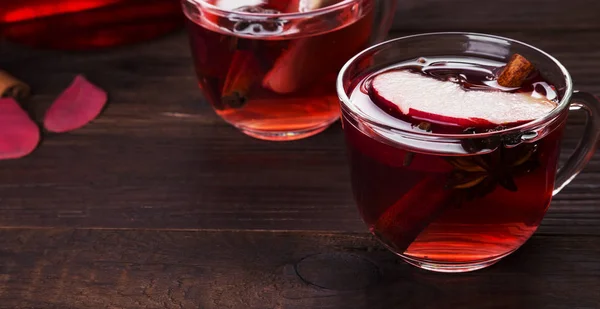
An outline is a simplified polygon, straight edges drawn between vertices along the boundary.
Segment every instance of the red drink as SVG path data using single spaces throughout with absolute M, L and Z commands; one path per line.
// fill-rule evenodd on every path
M 9 40 L 36 47 L 63 49 L 85 49 L 111 46 L 142 41 L 167 33 L 182 25 L 183 21 L 179 0 L 24 0 L 0 0 L 0 34 Z
M 234 7 L 223 7 L 229 10 L 229 15 L 218 15 L 205 8 L 216 1 L 190 1 L 183 7 L 189 19 L 190 40 L 200 87 L 210 103 L 221 117 L 250 136 L 270 140 L 292 140 L 314 135 L 326 128 L 339 117 L 339 103 L 335 90 L 335 81 L 338 71 L 349 58 L 367 46 L 370 42 L 372 32 L 374 0 L 358 0 L 325 14 L 321 13 L 313 17 L 289 18 L 279 13 L 310 13 L 310 8 L 302 8 L 308 3 L 315 5 L 320 1 L 279 0 L 263 1 L 259 6 L 243 6 L 257 1 L 236 1 Z M 321 1 L 320 8 L 337 4 L 341 0 Z M 270 14 L 274 17 L 249 17 L 242 14 Z
M 552 198 L 562 127 L 544 136 L 531 136 L 531 141 L 521 135 L 493 135 L 484 138 L 464 139 L 454 144 L 436 145 L 416 142 L 400 147 L 368 133 L 369 129 L 344 114 L 343 123 L 349 150 L 353 189 L 360 213 L 372 232 L 389 247 L 410 262 L 420 265 L 427 262 L 436 265 L 476 265 L 481 262 L 495 261 L 517 249 L 534 233 L 543 218 Z M 381 82 L 374 87 L 373 80 L 380 72 L 364 77 L 350 92 L 350 101 L 361 111 L 386 123 L 424 134 L 463 134 L 492 132 L 523 124 L 518 121 L 501 127 L 480 118 L 460 119 L 444 109 L 445 117 L 417 111 L 418 107 L 412 106 L 408 113 L 402 113 L 382 99 L 377 87 L 385 87 Z M 460 57 L 433 57 L 409 62 L 396 66 L 392 70 L 405 70 L 436 83 L 437 87 L 445 87 L 452 83 L 465 90 L 459 94 L 471 92 L 502 92 L 494 78 L 504 63 L 484 59 Z M 546 97 L 545 102 L 558 102 L 558 95 L 554 88 L 537 73 L 529 77 L 522 86 L 509 92 L 526 94 L 536 98 Z M 402 98 L 422 98 L 428 89 L 417 89 Z M 439 97 L 434 104 L 438 104 L 451 98 Z

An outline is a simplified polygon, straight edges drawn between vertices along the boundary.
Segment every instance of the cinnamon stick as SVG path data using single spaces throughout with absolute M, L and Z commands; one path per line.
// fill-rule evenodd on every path
M 520 87 L 528 76 L 534 70 L 534 66 L 526 58 L 519 54 L 514 54 L 501 73 L 498 78 L 498 85 L 505 87 Z
M 257 78 L 260 80 L 260 67 L 255 55 L 250 51 L 237 50 L 234 54 L 225 82 L 221 95 L 221 101 L 225 107 L 236 108 L 242 108 L 248 100 L 247 95 Z
M 7 72 L 0 70 L 0 97 L 10 97 L 14 98 L 18 100 L 20 99 L 24 99 L 28 97 L 30 93 L 30 87 L 25 83 L 19 80 Z
M 425 177 L 382 214 L 372 229 L 374 233 L 383 238 L 382 240 L 393 247 L 400 253 L 404 252 L 426 227 L 440 215 L 448 206 L 453 196 L 453 191 L 444 189 L 445 183 L 445 179 L 437 175 Z

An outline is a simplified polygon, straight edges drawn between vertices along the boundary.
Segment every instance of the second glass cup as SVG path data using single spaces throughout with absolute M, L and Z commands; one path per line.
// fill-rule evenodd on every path
M 340 72 L 337 87 L 341 99 L 343 124 L 348 150 L 354 195 L 361 216 L 375 237 L 410 264 L 436 272 L 467 272 L 490 266 L 516 250 L 530 238 L 542 221 L 553 197 L 581 171 L 591 158 L 600 134 L 600 102 L 593 95 L 574 91 L 571 77 L 565 67 L 550 55 L 534 47 L 512 39 L 477 33 L 428 33 L 394 39 L 369 48 L 350 60 Z M 406 118 L 394 117 L 370 100 L 375 96 L 374 76 L 390 69 L 435 72 L 437 79 L 445 78 L 444 85 L 453 85 L 461 78 L 475 90 L 477 80 L 491 81 L 489 74 L 507 63 L 513 54 L 519 54 L 530 60 L 543 79 L 551 85 L 546 89 L 540 81 L 530 90 L 531 94 L 557 92 L 556 107 L 543 116 L 514 127 L 499 127 L 483 132 L 468 129 L 459 133 L 448 133 L 426 129 L 419 124 L 408 124 Z M 564 165 L 557 171 L 561 143 L 569 112 L 575 110 L 584 111 L 588 120 L 580 142 Z M 399 90 L 398 82 L 390 88 L 417 103 L 430 90 L 421 81 L 410 83 L 410 92 Z M 456 103 L 468 97 L 462 95 L 469 91 L 491 91 L 490 87 L 479 86 L 479 90 L 456 91 L 456 97 L 440 97 L 435 101 L 447 111 L 449 102 Z M 505 104 L 499 91 L 493 91 L 495 105 Z M 452 116 L 445 118 L 440 113 L 437 124 L 449 124 Z M 478 101 L 480 109 L 492 107 Z M 461 109 L 462 116 L 469 115 L 469 110 Z
M 324 130 L 340 116 L 339 102 L 335 89 L 335 81 L 338 71 L 348 59 L 371 44 L 382 40 L 386 35 L 393 17 L 396 0 L 301 0 L 239 1 L 183 0 L 183 8 L 188 20 L 188 28 L 194 62 L 200 88 L 219 116 L 246 134 L 256 138 L 275 141 L 296 140 L 314 135 Z

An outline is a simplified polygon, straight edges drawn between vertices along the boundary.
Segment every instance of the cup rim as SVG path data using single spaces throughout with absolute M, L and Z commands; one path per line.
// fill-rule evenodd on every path
M 470 32 L 429 32 L 399 37 L 376 44 L 362 51 L 347 61 L 341 69 L 338 74 L 336 82 L 336 88 L 338 96 L 344 109 L 350 112 L 351 116 L 358 120 L 366 122 L 371 125 L 381 129 L 398 131 L 408 136 L 412 136 L 426 138 L 485 138 L 494 136 L 526 131 L 542 127 L 550 123 L 559 116 L 569 105 L 570 99 L 573 92 L 573 84 L 572 79 L 566 67 L 555 58 L 546 52 L 536 47 L 518 40 L 500 36 L 482 33 Z M 518 126 L 496 131 L 471 134 L 471 133 L 448 134 L 425 132 L 407 129 L 399 126 L 393 126 L 381 123 L 377 120 L 362 112 L 352 105 L 349 97 L 344 88 L 344 75 L 351 65 L 363 56 L 379 49 L 387 45 L 414 38 L 431 36 L 431 37 L 448 35 L 460 35 L 502 40 L 521 45 L 534 51 L 548 58 L 559 68 L 563 75 L 566 83 L 565 95 L 561 99 L 556 107 L 549 113 L 544 116 Z
M 334 12 L 349 5 L 362 0 L 343 0 L 337 3 L 318 9 L 305 12 L 283 13 L 274 14 L 264 13 L 258 13 L 242 12 L 224 9 L 221 8 L 204 0 L 183 0 L 198 4 L 203 6 L 214 14 L 225 17 L 232 13 L 242 17 L 250 19 L 254 18 L 258 18 L 262 19 L 267 18 L 284 18 L 287 20 L 300 19 L 322 15 Z

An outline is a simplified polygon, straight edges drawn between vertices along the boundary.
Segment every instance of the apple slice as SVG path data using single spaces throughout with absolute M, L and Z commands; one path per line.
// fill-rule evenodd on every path
M 370 37 L 373 14 L 371 10 L 353 24 L 349 23 L 341 29 L 331 32 L 293 40 L 277 59 L 262 80 L 263 87 L 279 94 L 288 94 L 301 91 L 306 88 L 330 79 L 334 80 L 338 70 L 342 67 L 344 63 L 360 50 L 366 46 Z M 327 6 L 332 4 L 332 0 L 324 0 L 300 1 L 296 0 L 300 10 L 309 10 Z M 302 26 L 309 30 L 321 24 L 308 21 Z
M 459 84 L 440 80 L 404 70 L 392 70 L 379 74 L 373 78 L 370 91 L 370 98 L 381 108 L 395 116 L 402 116 L 447 126 L 470 127 L 493 127 L 501 125 L 518 125 L 542 117 L 556 107 L 556 103 L 544 98 L 535 98 L 526 93 L 516 93 L 497 91 L 475 91 L 464 90 Z
M 326 7 L 335 4 L 339 2 L 339 0 L 299 0 L 298 11 L 299 12 L 306 12 Z

